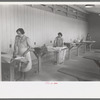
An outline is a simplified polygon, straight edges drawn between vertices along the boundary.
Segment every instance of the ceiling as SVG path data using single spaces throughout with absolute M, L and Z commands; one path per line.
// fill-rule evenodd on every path
M 82 5 L 78 4 L 80 5 L 67 5 L 72 7 L 73 7 L 73 8 L 81 11 L 87 13 L 92 13 L 90 12 L 100 14 L 100 3 L 99 5 L 95 4 L 95 6 L 93 3 L 94 6 L 90 8 L 86 8 L 85 5 L 87 4 L 80 4 Z M 62 5 L 62 7 L 64 6 L 66 5 Z M 91 5 L 91 4 L 90 3 L 90 5 Z M 32 5 L 31 4 L 31 6 L 32 6 Z M 49 4 L 49 6 L 50 6 L 50 5 Z M 52 5 L 51 4 L 51 6 L 52 6 Z M 81 9 L 80 10 L 80 8 L 81 8 Z
M 83 5 L 74 5 L 77 6 L 86 11 L 90 13 L 90 12 L 95 13 L 100 13 L 100 5 L 95 5 L 91 8 L 86 8 L 85 5 L 81 4 Z

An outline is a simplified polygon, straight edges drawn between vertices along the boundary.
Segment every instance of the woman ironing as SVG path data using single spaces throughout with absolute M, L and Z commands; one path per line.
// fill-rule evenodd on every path
M 14 58 L 18 57 L 16 56 L 24 57 L 27 62 L 28 62 L 26 66 L 21 69 L 22 72 L 26 72 L 30 70 L 32 67 L 32 61 L 30 53 L 31 48 L 31 44 L 29 38 L 23 34 L 25 34 L 25 33 L 23 29 L 21 28 L 20 28 L 16 30 L 17 34 L 15 38 L 14 50 L 13 57 Z

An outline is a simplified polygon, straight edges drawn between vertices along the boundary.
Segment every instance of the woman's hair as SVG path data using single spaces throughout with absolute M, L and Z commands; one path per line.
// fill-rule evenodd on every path
M 60 32 L 57 34 L 63 36 L 61 32 Z
M 16 32 L 20 31 L 22 33 L 20 34 L 25 34 L 24 30 L 22 28 L 18 28 L 16 31 Z

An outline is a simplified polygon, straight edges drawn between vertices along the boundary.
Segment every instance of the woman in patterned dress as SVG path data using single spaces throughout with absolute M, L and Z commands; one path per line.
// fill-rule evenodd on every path
M 28 62 L 27 66 L 22 68 L 21 70 L 22 72 L 26 72 L 30 70 L 31 70 L 32 66 L 32 61 L 30 53 L 31 48 L 31 44 L 29 38 L 23 34 L 25 34 L 25 33 L 23 29 L 21 28 L 20 28 L 16 30 L 17 34 L 15 38 L 14 50 L 13 57 L 14 58 L 18 56 L 21 56 L 25 58 Z

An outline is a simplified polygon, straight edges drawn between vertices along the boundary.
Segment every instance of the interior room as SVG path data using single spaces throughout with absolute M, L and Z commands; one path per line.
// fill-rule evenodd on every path
M 77 5 L 44 4 L 40 4 L 36 5 L 32 4 L 27 5 L 23 4 L 24 5 L 19 5 L 15 4 L 17 5 L 0 5 L 0 21 L 1 49 L 1 69 L 0 67 L 1 73 L 1 78 L 0 76 L 1 81 L 99 81 L 100 79 L 100 27 L 99 29 L 100 23 L 100 5 L 91 4 Z M 25 51 L 22 53 L 23 49 Z

